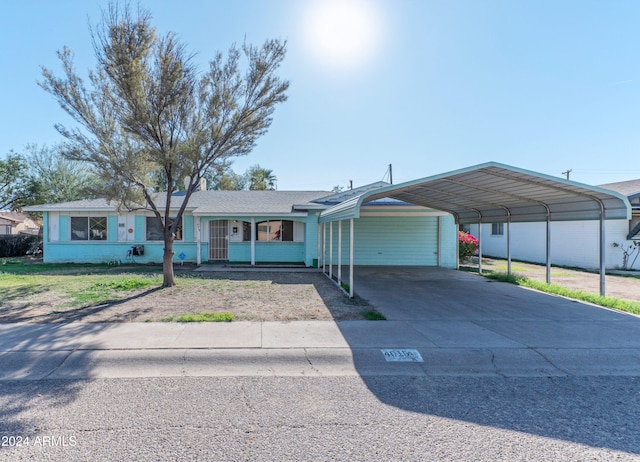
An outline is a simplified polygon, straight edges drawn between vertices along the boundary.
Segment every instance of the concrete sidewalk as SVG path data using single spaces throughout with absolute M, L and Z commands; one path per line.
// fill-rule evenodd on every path
M 629 324 L 617 321 L 594 320 L 576 327 L 562 321 L 494 322 L 476 322 L 455 320 L 407 321 L 340 321 L 197 323 L 136 323 L 0 324 L 0 380 L 78 379 L 116 377 L 201 376 L 377 376 L 391 375 L 492 376 L 640 375 L 640 323 L 631 323 L 638 335 L 616 335 L 617 329 Z M 421 362 L 414 356 L 382 352 L 388 349 L 414 350 L 422 357 Z M 531 332 L 546 332 L 546 336 L 531 336 Z M 412 359 L 406 362 L 388 359 Z

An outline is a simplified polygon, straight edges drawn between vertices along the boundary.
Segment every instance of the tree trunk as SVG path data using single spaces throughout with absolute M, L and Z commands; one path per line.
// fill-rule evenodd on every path
M 163 260 L 163 287 L 173 287 L 175 284 L 174 278 L 173 261 L 173 239 L 170 235 L 169 238 L 165 238 L 165 242 Z

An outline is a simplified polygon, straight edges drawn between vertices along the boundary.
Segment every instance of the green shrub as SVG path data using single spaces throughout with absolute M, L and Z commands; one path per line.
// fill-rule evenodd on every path
M 41 238 L 36 235 L 21 234 L 23 235 L 6 235 L 0 236 L 0 258 L 5 257 L 13 257 L 24 256 L 35 251 L 41 244 Z

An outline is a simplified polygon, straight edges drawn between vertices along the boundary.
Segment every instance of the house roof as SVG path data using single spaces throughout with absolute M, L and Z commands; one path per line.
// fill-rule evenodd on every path
M 320 216 L 321 223 L 359 217 L 361 205 L 370 201 L 383 198 L 390 198 L 451 213 L 455 216 L 457 222 L 462 224 L 504 222 L 526 222 L 545 221 L 548 217 L 555 221 L 599 219 L 603 208 L 605 219 L 630 219 L 631 207 L 627 198 L 617 192 L 533 172 L 494 162 L 490 162 L 472 167 L 370 191 L 323 211 Z
M 326 191 L 200 191 L 193 194 L 189 205 L 193 210 L 194 215 L 224 215 L 289 214 L 295 211 L 304 211 L 312 209 L 322 209 L 327 207 L 314 201 L 332 194 Z
M 209 190 L 195 192 L 191 197 L 187 209 L 192 211 L 196 215 L 251 215 L 290 214 L 297 210 L 302 211 L 313 209 L 323 209 L 327 206 L 314 201 L 330 195 L 332 192 L 322 191 L 225 191 Z M 26 207 L 27 211 L 107 211 L 112 212 L 117 210 L 117 203 L 113 202 L 109 203 L 106 199 L 93 199 Z M 182 203 L 184 196 L 174 195 L 172 199 L 172 208 L 177 209 Z M 159 195 L 156 203 L 159 208 L 165 207 L 165 195 Z

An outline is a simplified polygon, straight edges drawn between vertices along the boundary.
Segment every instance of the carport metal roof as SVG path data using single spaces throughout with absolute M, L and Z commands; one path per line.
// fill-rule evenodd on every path
M 460 170 L 369 191 L 325 210 L 320 214 L 319 222 L 323 224 L 344 220 L 351 220 L 350 241 L 350 295 L 353 296 L 353 219 L 359 218 L 362 205 L 377 199 L 390 198 L 421 206 L 448 212 L 454 216 L 458 224 L 507 223 L 507 254 L 509 273 L 511 266 L 509 223 L 514 222 L 546 222 L 546 241 L 547 283 L 550 283 L 550 221 L 599 220 L 600 292 L 605 295 L 605 258 L 604 219 L 631 219 L 631 206 L 627 197 L 617 192 L 554 177 L 494 162 L 489 162 Z M 479 234 L 479 269 L 482 273 L 482 240 Z M 330 251 L 329 264 L 329 277 L 332 277 L 332 252 Z M 323 240 L 322 257 L 323 272 L 325 265 L 325 245 Z
M 524 222 L 614 219 L 630 219 L 631 207 L 627 198 L 617 192 L 545 175 L 494 162 L 489 162 L 467 168 L 369 191 L 324 211 L 320 214 L 320 223 L 342 220 L 359 217 L 361 204 L 383 198 L 390 198 L 451 213 L 459 224 L 506 222 Z

